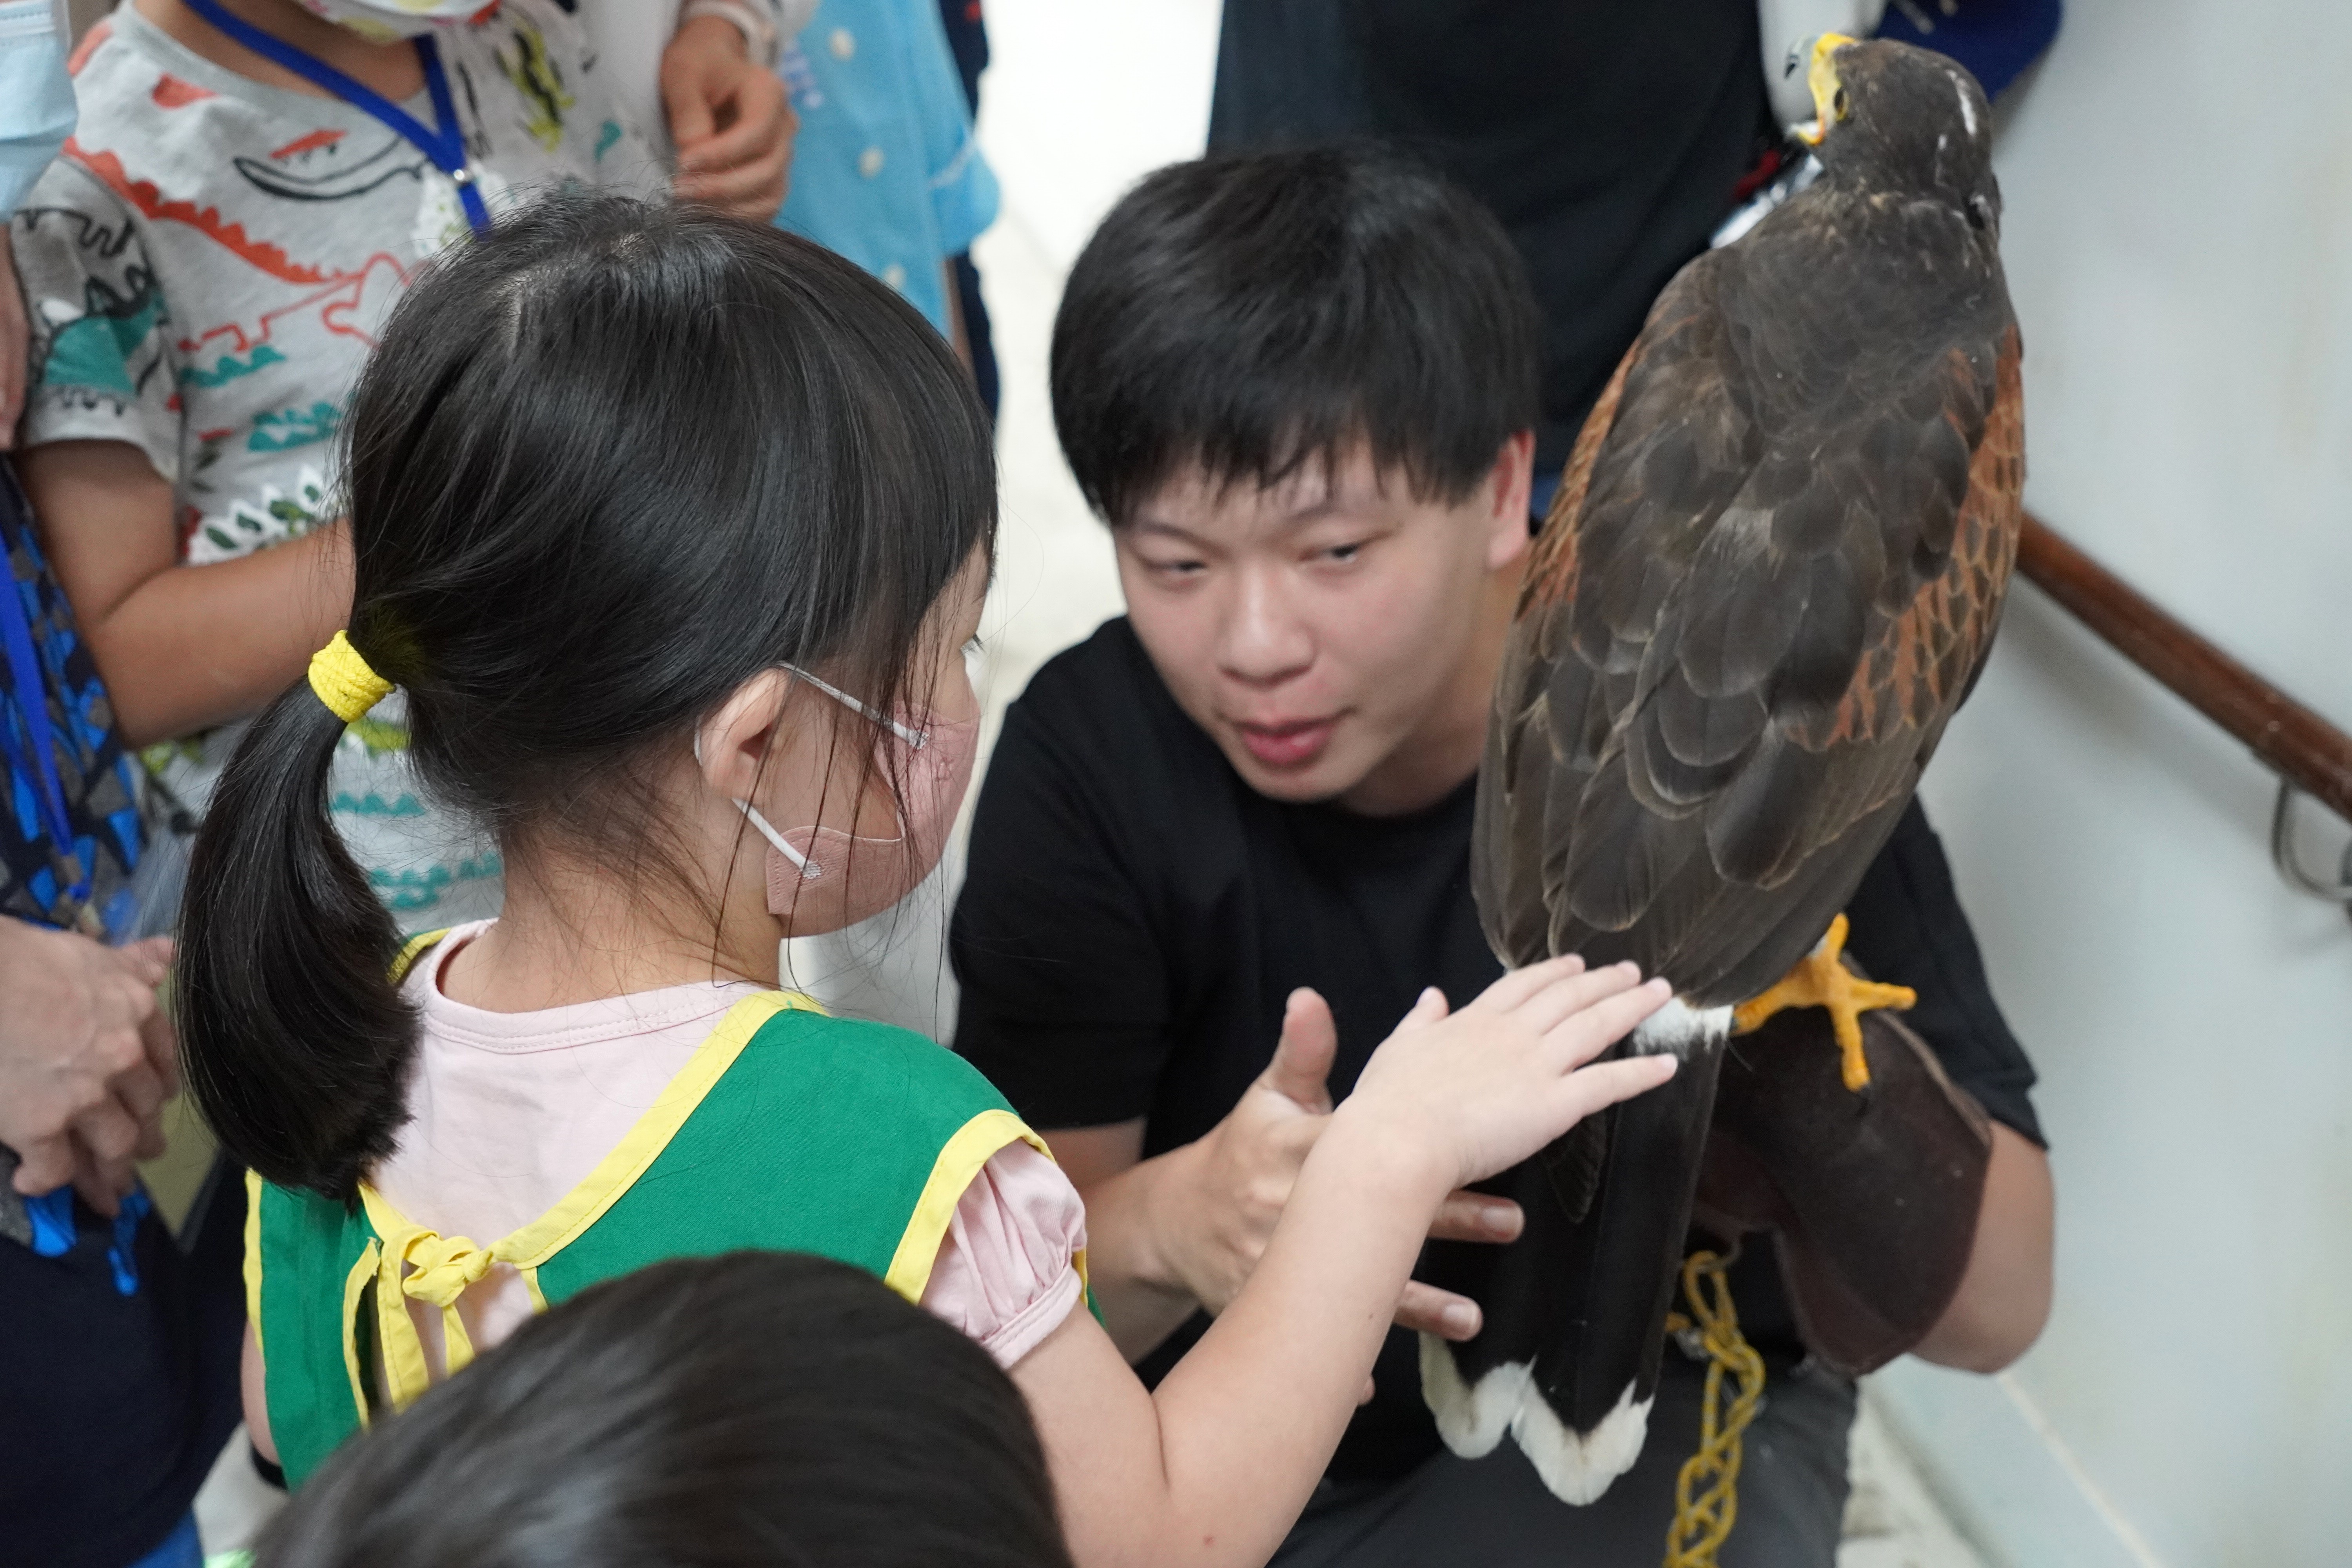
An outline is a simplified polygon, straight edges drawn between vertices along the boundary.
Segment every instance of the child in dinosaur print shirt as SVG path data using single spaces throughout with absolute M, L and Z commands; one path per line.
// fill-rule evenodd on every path
M 457 186 L 422 149 L 359 106 L 296 86 L 255 56 L 250 76 L 220 62 L 241 58 L 179 0 L 131 0 L 92 31 L 74 60 L 79 128 L 9 226 L 34 331 L 31 384 L 18 440 L 27 490 L 124 726 L 173 794 L 201 812 L 245 720 L 299 676 L 304 657 L 340 624 L 349 588 L 331 458 L 343 405 L 383 321 L 423 263 L 468 232 Z M 475 179 L 492 216 L 568 182 L 658 189 L 663 177 L 645 137 L 611 112 L 580 29 L 549 0 L 502 0 L 472 24 L 432 32 Z M 499 860 L 487 837 L 431 804 L 406 766 L 404 713 L 397 697 L 344 734 L 331 775 L 332 803 L 346 840 L 404 927 L 424 930 L 496 911 Z M 436 126 L 432 95 L 395 93 L 413 119 Z M 420 73 L 408 43 L 393 65 Z M 322 25 L 297 16 L 280 37 Z

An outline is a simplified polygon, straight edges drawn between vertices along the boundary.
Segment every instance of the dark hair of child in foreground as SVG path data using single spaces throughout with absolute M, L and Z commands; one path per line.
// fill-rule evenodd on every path
M 468 1369 L 337 1452 L 278 1519 L 257 1552 L 255 1568 L 520 1568 L 527 1563 L 583 1568 L 1068 1568 L 1040 1445 L 1021 1396 L 983 1349 L 861 1270 L 807 1254 L 744 1252 L 670 1261 L 591 1288 L 526 1325 Z

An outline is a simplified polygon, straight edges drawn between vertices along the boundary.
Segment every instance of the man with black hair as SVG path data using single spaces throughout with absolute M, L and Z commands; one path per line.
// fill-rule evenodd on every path
M 1129 613 L 1045 666 L 1010 710 L 980 797 L 950 945 L 962 992 L 957 1044 L 1039 1128 L 1087 1196 L 1093 1285 L 1113 1334 L 1148 1374 L 1165 1371 L 1245 1279 L 1335 1096 L 1425 986 L 1464 1003 L 1498 973 L 1470 898 L 1467 847 L 1490 690 L 1526 555 L 1539 355 L 1537 310 L 1508 238 L 1478 202 L 1417 166 L 1375 153 L 1313 152 L 1210 160 L 1160 170 L 1116 208 L 1073 269 L 1053 339 L 1053 395 L 1064 449 L 1087 497 L 1111 526 Z M 1444 1453 L 1420 1394 L 1413 1336 L 1402 1331 L 1282 1563 L 1655 1563 L 1672 1515 L 1675 1472 L 1696 1447 L 1702 1368 L 1670 1352 L 1643 1459 L 1591 1508 L 1558 1503 L 1511 1444 L 1475 1462 Z M 1928 1359 L 1988 1371 L 2014 1359 L 2037 1334 L 2048 1303 L 2050 1185 L 2028 1091 L 2034 1074 L 1995 1005 L 1936 837 L 1915 805 L 1852 902 L 1857 955 L 1874 974 L 1919 991 L 1909 1022 L 1999 1125 L 1973 1255 L 1954 1303 L 1918 1348 Z M 1853 1385 L 1808 1367 L 1765 1247 L 1732 1273 L 1741 1319 L 1774 1374 L 1763 1414 L 1750 1431 L 1727 1566 L 1831 1563 L 1843 1509 Z M 1400 1325 L 1463 1340 L 1477 1331 L 1475 1304 L 1416 1282 L 1400 1304 Z M 1521 1220 L 1507 1202 L 1465 1192 L 1441 1215 L 1436 1237 L 1507 1243 Z

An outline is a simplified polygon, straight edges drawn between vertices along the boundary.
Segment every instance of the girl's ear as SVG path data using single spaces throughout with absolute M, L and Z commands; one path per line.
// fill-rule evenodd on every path
M 1514 433 L 1501 446 L 1487 484 L 1491 508 L 1488 522 L 1487 570 L 1499 571 L 1519 559 L 1531 545 L 1529 513 L 1535 436 L 1531 429 Z
M 734 800 L 749 800 L 764 766 L 772 767 L 776 731 L 793 683 L 786 671 L 771 668 L 745 680 L 696 731 L 696 756 L 705 784 L 714 793 Z

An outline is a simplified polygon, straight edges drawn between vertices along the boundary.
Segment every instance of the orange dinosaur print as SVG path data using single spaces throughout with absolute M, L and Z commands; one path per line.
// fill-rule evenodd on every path
M 213 91 L 166 73 L 160 76 L 150 95 L 152 101 L 159 107 L 168 110 L 176 109 L 217 96 Z
M 92 153 L 69 137 L 63 151 L 152 221 L 183 223 L 215 241 L 257 269 L 292 284 L 325 282 L 335 275 L 313 266 L 297 264 L 278 247 L 248 238 L 242 225 L 223 219 L 217 207 L 166 198 L 152 182 L 131 179 L 119 156 L 110 151 Z

